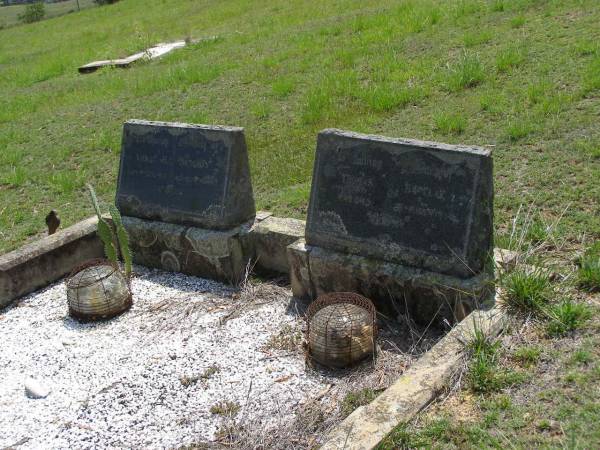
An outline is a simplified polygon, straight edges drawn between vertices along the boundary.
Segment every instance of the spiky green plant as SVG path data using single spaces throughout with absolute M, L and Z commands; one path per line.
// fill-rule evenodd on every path
M 129 245 L 129 238 L 127 232 L 124 227 L 120 213 L 114 205 L 109 205 L 109 210 L 114 226 L 114 230 L 102 216 L 97 197 L 94 188 L 89 184 L 87 184 L 91 200 L 98 219 L 98 234 L 103 243 L 106 258 L 117 266 L 119 251 L 123 259 L 125 270 L 125 275 L 130 278 L 132 270 L 132 256 Z

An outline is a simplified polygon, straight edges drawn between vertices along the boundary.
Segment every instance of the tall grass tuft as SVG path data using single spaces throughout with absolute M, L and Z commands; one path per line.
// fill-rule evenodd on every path
M 550 320 L 547 324 L 546 328 L 548 335 L 555 337 L 560 337 L 581 327 L 586 321 L 590 319 L 592 314 L 590 308 L 584 304 L 575 302 L 571 299 L 567 299 L 556 305 L 553 305 L 549 310 Z
M 464 116 L 459 113 L 440 113 L 434 117 L 436 129 L 440 131 L 445 134 L 453 134 L 457 135 L 462 133 L 465 131 L 467 124 L 467 120 Z
M 494 337 L 489 335 L 476 323 L 474 323 L 474 329 L 470 340 L 465 344 L 470 358 L 466 378 L 469 386 L 472 391 L 478 393 L 487 393 L 497 391 L 508 385 L 513 384 L 522 380 L 522 375 L 511 370 L 503 369 L 499 367 L 500 350 L 501 344 L 499 340 Z
M 579 267 L 577 273 L 577 281 L 580 288 L 593 292 L 600 291 L 600 241 L 598 241 L 588 249 L 586 251 L 579 261 Z
M 463 51 L 458 58 L 453 64 L 449 64 L 446 73 L 446 86 L 449 91 L 455 92 L 476 86 L 483 82 L 485 78 L 485 72 L 484 67 L 478 55 Z
M 410 104 L 417 104 L 425 95 L 422 89 L 415 87 L 397 87 L 387 84 L 375 86 L 362 94 L 361 96 L 367 104 L 369 108 L 376 112 L 382 112 L 404 107 Z
M 505 293 L 502 305 L 509 313 L 517 315 L 527 315 L 540 316 L 544 314 L 550 301 L 552 292 L 551 282 L 547 272 L 539 268 L 527 270 L 523 267 L 518 267 L 500 278 L 500 283 L 503 288 Z
M 524 51 L 521 47 L 509 47 L 500 51 L 496 58 L 496 67 L 499 72 L 506 72 L 513 68 L 517 67 L 523 63 L 525 59 Z

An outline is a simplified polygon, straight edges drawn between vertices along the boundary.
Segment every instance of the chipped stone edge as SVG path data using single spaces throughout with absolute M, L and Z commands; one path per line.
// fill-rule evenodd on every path
M 445 389 L 462 366 L 466 354 L 465 345 L 476 330 L 481 330 L 489 336 L 499 334 L 506 325 L 509 317 L 497 306 L 487 311 L 474 311 L 456 326 L 432 348 L 413 364 L 388 388 L 369 404 L 358 408 L 329 433 L 321 450 L 364 450 L 376 448 L 398 424 L 408 422 L 428 405 Z

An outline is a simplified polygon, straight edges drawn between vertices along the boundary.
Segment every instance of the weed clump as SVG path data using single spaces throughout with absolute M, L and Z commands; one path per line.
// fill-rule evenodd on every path
M 538 362 L 540 358 L 541 354 L 541 349 L 536 346 L 523 346 L 516 350 L 513 355 L 514 359 L 522 365 L 526 367 L 530 367 Z
M 585 322 L 591 318 L 591 310 L 587 305 L 573 302 L 570 298 L 560 303 L 551 307 L 549 311 L 550 319 L 546 327 L 548 335 L 555 337 L 559 337 L 582 327 Z
M 496 60 L 496 67 L 499 72 L 506 72 L 515 67 L 519 66 L 525 59 L 523 53 L 522 49 L 518 48 L 511 47 L 503 50 L 497 55 Z
M 506 133 L 507 137 L 510 142 L 515 142 L 521 139 L 526 137 L 534 131 L 534 127 L 532 123 L 528 119 L 524 118 L 519 118 L 517 119 L 510 119 L 507 125 L 506 129 Z
M 441 113 L 435 117 L 435 121 L 436 129 L 446 134 L 461 134 L 466 129 L 467 121 L 462 115 L 458 114 L 451 114 Z
M 464 51 L 466 52 L 462 52 L 455 64 L 450 65 L 446 77 L 446 84 L 449 91 L 454 92 L 464 89 L 477 86 L 485 80 L 485 71 L 482 63 L 477 55 Z
M 579 261 L 579 267 L 577 273 L 578 286 L 589 291 L 600 291 L 600 241 L 597 242 L 585 252 Z
M 211 414 L 216 415 L 232 417 L 238 413 L 240 409 L 240 405 L 237 403 L 229 401 L 222 401 L 211 406 L 210 411 Z
M 480 393 L 485 393 L 496 392 L 507 386 L 523 381 L 524 375 L 515 371 L 502 369 L 499 367 L 500 347 L 500 341 L 489 335 L 476 326 L 471 340 L 467 343 L 467 347 L 470 357 L 467 375 L 468 385 L 473 392 Z
M 344 398 L 341 405 L 341 412 L 343 417 L 346 417 L 352 413 L 356 409 L 361 406 L 365 405 L 369 403 L 373 400 L 379 395 L 379 391 L 370 388 L 366 388 L 355 392 L 349 392 Z
M 487 392 L 497 389 L 496 372 L 498 353 L 500 342 L 489 337 L 480 329 L 476 327 L 471 341 L 467 343 L 467 348 L 472 358 L 469 367 L 467 377 L 471 389 L 476 392 Z
M 541 269 L 536 269 L 529 271 L 522 268 L 517 268 L 503 277 L 500 281 L 505 291 L 503 305 L 509 313 L 520 315 L 531 315 L 538 316 L 542 315 L 550 300 L 550 296 L 552 291 L 550 279 L 548 273 Z
M 493 0 L 490 6 L 491 11 L 496 12 L 501 12 L 505 11 L 506 7 L 505 2 L 504 0 Z

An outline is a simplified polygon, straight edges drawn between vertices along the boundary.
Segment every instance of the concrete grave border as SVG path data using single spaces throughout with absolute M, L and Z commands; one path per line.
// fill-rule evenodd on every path
M 73 268 L 87 260 L 102 257 L 103 253 L 103 246 L 96 234 L 97 228 L 97 217 L 91 217 L 52 235 L 41 238 L 14 251 L 0 256 L 0 309 L 7 306 L 20 297 L 45 286 L 57 280 L 70 273 Z
M 104 256 L 102 243 L 97 235 L 97 218 L 94 216 L 77 223 L 70 227 L 60 230 L 55 235 L 47 236 L 0 256 L 0 310 L 23 296 L 58 280 L 71 272 L 73 268 L 89 259 L 100 258 Z M 259 273 L 269 274 L 288 274 L 287 246 L 302 237 L 304 233 L 304 221 L 296 219 L 274 217 L 270 212 L 258 211 L 254 223 L 248 231 L 241 236 L 244 252 L 257 261 L 255 267 Z
M 354 450 L 372 449 L 381 443 L 390 432 L 400 423 L 409 421 L 439 395 L 447 386 L 464 361 L 465 353 L 465 343 L 477 328 L 490 335 L 498 335 L 509 318 L 496 306 L 486 311 L 475 311 L 470 314 L 413 364 L 388 388 L 369 404 L 357 409 L 328 434 L 322 449 L 327 450 L 349 449 Z M 60 279 L 85 260 L 103 256 L 103 246 L 97 235 L 97 218 L 91 217 L 57 233 L 0 256 L 0 311 L 22 296 Z M 289 273 L 289 265 L 286 255 L 288 245 L 303 237 L 305 222 L 297 219 L 273 217 L 270 213 L 259 211 L 255 222 L 243 238 L 244 249 L 257 262 L 255 267 L 259 272 L 274 273 Z M 514 266 L 517 254 L 507 250 L 495 249 L 494 256 L 498 270 L 507 270 Z
M 321 450 L 364 450 L 376 448 L 398 424 L 408 422 L 434 400 L 446 388 L 460 368 L 466 355 L 465 344 L 477 329 L 489 336 L 497 336 L 505 326 L 509 317 L 497 306 L 487 311 L 475 311 L 454 327 L 437 343 L 414 363 L 389 387 L 370 403 L 357 409 L 330 431 Z

